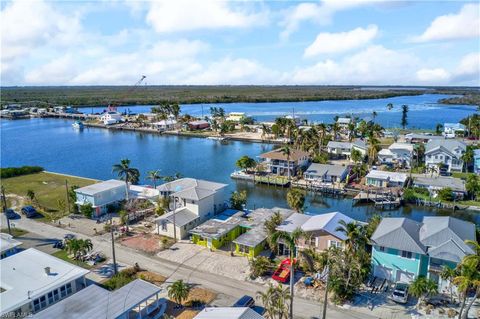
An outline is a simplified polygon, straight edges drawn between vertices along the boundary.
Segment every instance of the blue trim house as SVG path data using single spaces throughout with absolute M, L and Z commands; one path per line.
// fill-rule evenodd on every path
M 441 291 L 449 284 L 440 278 L 439 274 L 444 266 L 454 267 L 461 261 L 464 256 L 475 253 L 471 247 L 464 243 L 466 239 L 475 240 L 475 224 L 451 217 L 424 217 L 423 222 L 418 222 L 405 218 L 384 218 L 375 231 L 371 239 L 373 244 L 372 255 L 372 264 L 374 276 L 392 281 L 410 282 L 420 275 L 430 278 L 437 282 Z
M 480 149 L 476 149 L 475 151 L 474 149 L 474 173 L 475 173 L 480 175 Z

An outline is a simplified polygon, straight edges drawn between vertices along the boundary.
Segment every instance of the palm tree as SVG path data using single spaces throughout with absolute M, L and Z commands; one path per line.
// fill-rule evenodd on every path
M 285 155 L 287 158 L 287 167 L 288 181 L 290 182 L 291 177 L 290 166 L 290 160 L 291 150 L 289 146 L 285 144 L 280 150 L 284 156 Z
M 402 126 L 404 130 L 408 124 L 407 115 L 409 109 L 408 105 L 402 105 L 402 111 L 401 126 Z
M 389 111 L 393 109 L 393 107 L 394 107 L 392 103 L 388 103 L 387 106 L 387 108 Z
M 274 286 L 271 282 L 265 292 L 257 292 L 257 299 L 260 299 L 265 309 L 266 313 L 266 318 L 271 319 L 282 319 L 287 318 L 287 313 L 289 313 L 289 302 L 292 298 L 287 288 L 283 289 L 281 285 Z
M 289 318 L 293 319 L 293 309 L 294 287 L 294 268 L 295 260 L 294 260 L 297 241 L 304 236 L 304 233 L 299 227 L 290 233 L 282 231 L 278 231 L 272 235 L 272 242 L 279 243 L 277 242 L 282 241 L 284 245 L 288 246 L 290 254 L 289 258 L 290 260 L 290 294 L 291 298 L 290 299 Z
M 375 121 L 375 119 L 377 116 L 378 115 L 376 111 L 373 111 L 372 114 L 372 121 Z
M 317 129 L 319 133 L 319 153 L 321 153 L 323 148 L 323 145 L 325 137 L 327 130 L 327 126 L 323 123 L 322 123 L 317 126 Z
M 296 189 L 294 188 L 290 190 L 289 190 L 286 196 L 287 202 L 290 208 L 294 210 L 298 213 L 304 212 L 303 211 L 303 210 L 305 202 L 305 195 L 300 189 Z
M 447 280 L 449 283 L 450 301 L 453 305 L 453 292 L 454 294 L 453 287 L 453 279 L 457 276 L 457 272 L 456 269 L 448 267 L 449 266 L 444 266 L 441 271 L 440 276 L 443 280 Z
M 368 158 L 370 165 L 374 163 L 376 159 L 378 153 L 379 147 L 380 149 L 379 144 L 380 144 L 379 140 L 375 138 L 374 134 L 369 134 L 368 139 L 368 145 L 369 143 L 368 152 Z
M 343 241 L 343 243 L 347 252 L 351 252 L 353 253 L 357 251 L 361 248 L 364 247 L 367 242 L 366 233 L 364 227 L 355 221 L 347 223 L 345 220 L 339 220 L 339 226 L 334 230 L 344 234 L 345 238 Z
M 435 293 L 438 291 L 438 287 L 436 282 L 431 279 L 428 279 L 424 276 L 418 276 L 411 284 L 409 290 L 412 295 L 418 298 L 417 307 L 420 305 L 423 300 L 430 295 Z
M 147 179 L 152 180 L 153 186 L 155 189 L 156 187 L 156 182 L 161 179 L 160 170 L 153 170 L 148 172 Z
M 117 164 L 113 165 L 112 172 L 117 173 L 120 179 L 125 181 L 126 187 L 126 200 L 128 200 L 129 196 L 129 183 L 134 184 L 138 183 L 140 175 L 140 173 L 138 169 L 130 167 L 130 160 L 128 159 L 122 159 L 119 164 Z
M 277 253 L 277 247 L 276 243 L 271 240 L 273 235 L 277 230 L 276 229 L 282 222 L 283 220 L 282 215 L 278 212 L 274 212 L 274 214 L 268 219 L 264 222 L 264 228 L 266 232 L 267 236 L 267 242 L 271 251 L 275 253 Z
M 173 300 L 178 304 L 181 306 L 183 301 L 186 300 L 189 294 L 190 290 L 190 286 L 187 284 L 182 280 L 177 280 L 168 287 L 168 297 Z
M 464 258 L 457 268 L 459 275 L 454 278 L 453 281 L 461 295 L 462 300 L 461 307 L 459 313 L 459 319 L 466 319 L 469 311 L 471 307 L 480 296 L 480 264 L 476 263 L 479 260 L 474 259 L 467 263 Z M 468 304 L 466 303 L 469 291 L 475 289 L 475 294 Z

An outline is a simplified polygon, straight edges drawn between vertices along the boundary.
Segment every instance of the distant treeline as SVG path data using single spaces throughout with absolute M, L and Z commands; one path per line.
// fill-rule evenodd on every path
M 467 105 L 475 105 L 480 106 L 480 94 L 469 94 L 462 96 L 443 99 L 442 98 L 439 102 L 443 104 Z
M 3 178 L 7 178 L 36 173 L 42 172 L 45 168 L 38 166 L 24 166 L 20 167 L 14 167 L 0 168 L 0 177 Z
M 427 92 L 423 88 L 374 87 L 338 86 L 141 86 L 134 89 L 128 86 L 89 86 L 75 87 L 70 86 L 66 87 L 3 87 L 0 93 L 2 104 L 21 103 L 27 106 L 70 105 L 78 107 L 107 105 L 112 103 L 118 105 L 157 105 L 165 102 L 186 104 L 191 103 L 222 103 L 245 102 L 290 102 L 355 99 L 374 99 L 408 95 L 418 95 Z

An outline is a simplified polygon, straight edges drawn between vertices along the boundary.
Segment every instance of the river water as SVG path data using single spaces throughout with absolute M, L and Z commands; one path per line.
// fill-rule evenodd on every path
M 282 189 L 232 180 L 229 175 L 235 168 L 235 160 L 244 155 L 255 157 L 264 152 L 271 150 L 273 146 L 269 144 L 253 143 L 235 141 L 221 142 L 198 138 L 171 136 L 162 136 L 144 133 L 114 131 L 98 128 L 86 128 L 82 131 L 74 130 L 71 125 L 72 121 L 60 119 L 35 119 L 20 120 L 0 120 L 1 146 L 1 167 L 28 165 L 39 165 L 50 171 L 104 180 L 117 177 L 112 174 L 112 165 L 124 158 L 130 158 L 133 167 L 139 168 L 142 175 L 142 183 L 150 183 L 143 178 L 149 170 L 160 169 L 162 175 L 172 175 L 178 172 L 185 176 L 210 180 L 229 184 L 229 191 L 246 189 L 248 193 L 248 208 L 259 207 L 286 207 L 285 195 L 286 191 Z M 352 206 L 352 199 L 338 199 L 309 195 L 307 199 L 306 211 L 313 214 L 339 211 L 358 220 L 365 220 L 373 214 L 378 213 L 372 206 Z M 381 213 L 386 216 L 407 216 L 420 221 L 424 215 L 450 215 L 453 211 L 442 211 L 428 208 L 408 206 L 389 212 Z M 444 117 L 458 120 L 467 111 L 461 106 L 459 113 L 450 106 L 446 109 L 437 110 L 436 117 L 424 122 L 442 122 Z M 480 214 L 475 212 L 462 211 L 455 213 L 457 217 L 480 223 Z M 469 114 L 475 110 L 471 107 Z
M 377 114 L 375 121 L 386 127 L 400 127 L 401 115 L 401 106 L 405 104 L 409 106 L 408 119 L 408 128 L 434 129 L 437 123 L 444 123 L 457 122 L 475 112 L 476 106 L 458 105 L 447 105 L 439 104 L 438 100 L 443 98 L 452 97 L 452 95 L 426 94 L 415 96 L 400 96 L 391 98 L 358 100 L 329 101 L 292 102 L 258 103 L 230 103 L 208 104 L 187 104 L 181 105 L 182 112 L 196 116 L 209 115 L 211 106 L 223 107 L 227 113 L 232 112 L 243 112 L 259 121 L 271 121 L 280 116 L 295 114 L 297 116 L 310 122 L 322 123 L 332 123 L 334 116 L 351 115 L 362 118 L 371 118 L 374 110 Z M 150 112 L 151 106 L 129 106 L 117 108 L 122 112 L 142 113 Z M 101 113 L 106 107 L 86 107 L 79 110 L 86 113 Z M 385 105 L 392 103 L 394 107 L 389 111 Z

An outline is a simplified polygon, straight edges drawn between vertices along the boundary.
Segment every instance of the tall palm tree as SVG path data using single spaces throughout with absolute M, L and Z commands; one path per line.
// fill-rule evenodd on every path
M 287 313 L 289 313 L 289 302 L 292 298 L 287 288 L 283 289 L 281 285 L 274 286 L 270 282 L 266 292 L 257 292 L 257 298 L 261 300 L 266 312 L 266 318 L 271 319 L 282 319 L 287 318 Z
M 377 116 L 378 115 L 376 111 L 373 111 L 372 114 L 372 121 L 375 121 L 375 119 Z
M 368 145 L 369 143 L 368 151 L 368 155 L 369 163 L 372 164 L 375 162 L 378 153 L 380 141 L 373 135 L 375 134 L 369 134 L 368 139 Z
M 176 302 L 177 304 L 182 305 L 182 302 L 187 299 L 188 296 L 190 292 L 190 286 L 187 284 L 182 280 L 177 280 L 168 287 L 168 297 Z
M 112 172 L 117 173 L 117 174 L 120 179 L 125 181 L 126 187 L 126 199 L 128 202 L 129 196 L 129 183 L 134 184 L 138 183 L 140 175 L 140 173 L 138 169 L 130 167 L 130 160 L 126 158 L 121 160 L 119 164 L 117 164 L 113 165 Z
M 156 188 L 156 182 L 162 178 L 160 174 L 160 170 L 152 170 L 147 173 L 147 179 L 151 180 L 153 184 L 153 187 Z
M 449 283 L 450 301 L 453 305 L 453 279 L 457 276 L 457 272 L 456 269 L 448 267 L 449 266 L 444 266 L 441 271 L 440 276 L 443 280 L 447 280 Z
M 287 167 L 288 181 L 290 182 L 291 177 L 290 166 L 290 160 L 291 150 L 289 146 L 285 144 L 280 150 L 284 156 L 285 155 L 287 158 Z
M 327 130 L 327 126 L 323 123 L 322 123 L 317 126 L 317 130 L 319 134 L 319 141 L 318 145 L 319 149 L 319 153 L 321 153 L 323 148 L 323 145 Z
M 417 307 L 418 307 L 425 298 L 432 294 L 433 294 L 437 293 L 438 287 L 436 283 L 432 279 L 428 279 L 424 276 L 418 276 L 411 284 L 409 290 L 412 295 L 418 298 Z
M 278 231 L 272 235 L 272 242 L 278 243 L 280 240 L 285 245 L 289 247 L 290 255 L 289 257 L 290 261 L 290 287 L 289 285 L 291 300 L 290 298 L 289 318 L 293 319 L 293 309 L 294 287 L 294 278 L 295 276 L 294 271 L 296 244 L 300 238 L 304 237 L 304 233 L 299 227 L 290 233 L 282 231 Z
M 351 252 L 355 252 L 362 247 L 364 247 L 367 241 L 365 230 L 363 226 L 354 221 L 348 223 L 344 220 L 340 220 L 339 225 L 335 230 L 344 234 L 345 238 L 343 241 L 346 251 Z
M 459 275 L 454 278 L 453 282 L 457 287 L 461 295 L 462 300 L 461 307 L 459 313 L 459 319 L 466 319 L 469 311 L 472 306 L 475 302 L 480 296 L 480 271 L 479 269 L 480 265 L 473 262 L 463 262 L 466 260 L 462 260 L 462 261 L 457 268 Z M 466 304 L 469 290 L 475 290 L 475 294 L 471 300 Z M 472 260 L 476 261 L 475 259 Z

